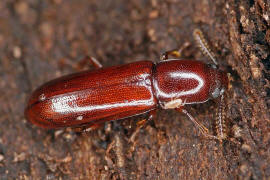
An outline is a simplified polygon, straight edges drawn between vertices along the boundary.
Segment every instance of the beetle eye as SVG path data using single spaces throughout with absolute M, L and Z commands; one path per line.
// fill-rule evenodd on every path
M 217 69 L 217 65 L 213 64 L 208 64 L 207 63 L 208 67 L 215 69 Z
M 222 95 L 225 91 L 225 89 L 223 87 L 220 91 L 220 95 Z
M 221 93 L 220 89 L 219 88 L 215 88 L 211 95 L 212 95 L 213 98 L 217 98 Z
M 213 94 L 211 94 L 213 98 L 216 98 L 223 94 L 225 91 L 225 89 L 224 88 L 220 89 L 221 88 L 215 88 L 215 90 L 211 93 Z

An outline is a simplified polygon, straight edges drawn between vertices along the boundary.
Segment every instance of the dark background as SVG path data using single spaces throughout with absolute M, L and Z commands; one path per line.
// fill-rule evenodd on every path
M 0 179 L 46 179 L 60 178 L 65 179 L 260 179 L 270 177 L 270 117 L 269 113 L 270 101 L 270 0 L 157 0 L 75 0 L 0 0 Z M 195 28 L 200 28 L 205 34 L 222 68 L 231 73 L 231 84 L 226 94 L 226 111 L 229 135 L 228 141 L 221 142 L 204 138 L 185 116 L 172 110 L 158 112 L 157 118 L 138 130 L 136 123 L 147 116 L 136 117 L 109 123 L 100 129 L 86 134 L 79 134 L 69 130 L 43 130 L 28 123 L 23 115 L 26 99 L 35 88 L 47 81 L 60 76 L 80 70 L 77 65 L 86 54 L 96 57 L 105 67 L 147 59 L 158 62 L 160 53 L 179 47 L 187 41 L 192 45 L 183 52 L 183 57 L 209 61 L 197 48 L 191 34 Z M 213 100 L 200 105 L 188 106 L 190 112 L 213 132 L 214 113 L 218 105 Z

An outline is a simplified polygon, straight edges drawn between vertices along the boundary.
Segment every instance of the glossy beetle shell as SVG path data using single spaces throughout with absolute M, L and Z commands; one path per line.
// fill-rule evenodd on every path
M 98 70 L 82 72 L 62 77 L 51 81 L 43 85 L 35 91 L 33 93 L 29 100 L 25 113 L 28 120 L 41 127 L 48 128 L 72 127 L 94 125 L 107 121 L 120 119 L 148 112 L 157 108 L 159 104 L 163 109 L 176 108 L 180 108 L 186 104 L 199 103 L 207 101 L 208 99 L 217 97 L 227 85 L 227 78 L 226 74 L 213 67 L 199 61 L 189 60 L 167 60 L 159 63 L 155 64 L 150 61 L 141 61 L 124 65 L 98 69 Z
M 142 61 L 125 65 L 95 70 L 93 71 L 87 71 L 66 76 L 56 79 L 45 84 L 36 90 L 30 98 L 27 108 L 25 112 L 26 116 L 32 123 L 45 128 L 55 128 L 86 125 L 100 123 L 106 121 L 119 119 L 147 112 L 152 109 L 156 108 L 157 101 L 153 95 L 152 82 L 152 68 L 154 64 L 149 61 Z
M 227 76 L 226 74 L 211 66 L 200 61 L 184 60 L 169 60 L 167 61 L 163 61 L 157 64 L 155 68 L 154 78 L 154 87 L 156 96 L 162 106 L 166 103 L 172 100 L 179 99 L 183 100 L 183 104 L 189 104 L 202 103 L 212 98 L 212 93 L 219 93 L 223 87 L 227 85 Z

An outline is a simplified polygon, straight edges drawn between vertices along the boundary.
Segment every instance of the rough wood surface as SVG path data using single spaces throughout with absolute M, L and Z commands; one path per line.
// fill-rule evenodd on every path
M 0 179 L 152 179 L 266 179 L 270 177 L 270 113 L 270 0 L 219 0 L 213 1 L 207 0 L 95 0 L 0 0 Z M 231 74 L 231 86 L 227 93 L 226 108 L 229 133 L 229 139 L 223 143 L 203 138 L 199 132 L 185 116 L 174 111 L 159 111 L 156 119 L 139 130 L 135 124 L 146 116 L 141 116 L 106 124 L 103 128 L 86 134 L 77 134 L 69 130 L 47 131 L 33 126 L 26 121 L 23 114 L 26 99 L 32 90 L 46 81 L 78 70 L 77 65 L 85 55 L 91 55 L 100 60 L 104 66 L 114 65 L 147 59 L 157 62 L 162 52 L 179 47 L 187 41 L 192 45 L 183 52 L 184 57 L 208 60 L 200 53 L 192 37 L 192 31 L 199 27 L 205 34 L 222 67 Z M 204 104 L 192 106 L 187 109 L 213 132 L 213 113 L 217 107 L 215 102 L 211 101 Z

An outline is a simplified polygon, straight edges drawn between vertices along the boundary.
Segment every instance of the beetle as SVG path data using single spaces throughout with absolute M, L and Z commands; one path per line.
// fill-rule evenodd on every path
M 145 113 L 150 113 L 149 119 L 153 118 L 158 107 L 165 109 L 175 109 L 186 114 L 199 128 L 202 133 L 207 136 L 217 138 L 217 137 L 209 134 L 208 129 L 197 121 L 184 109 L 184 105 L 202 103 L 220 97 L 222 103 L 223 94 L 227 87 L 228 81 L 227 74 L 218 68 L 217 63 L 204 38 L 200 30 L 195 30 L 193 34 L 204 53 L 208 55 L 213 60 L 214 64 L 207 64 L 197 60 L 177 59 L 168 59 L 169 54 L 178 57 L 181 55 L 181 50 L 174 50 L 165 52 L 161 57 L 161 61 L 157 63 L 150 61 L 140 61 L 122 65 L 105 68 L 94 58 L 88 58 L 99 69 L 85 71 L 61 77 L 46 83 L 34 91 L 29 99 L 25 112 L 26 118 L 35 125 L 45 128 L 52 129 L 68 127 L 79 127 L 92 128 L 98 126 L 108 121 L 121 119 Z M 219 121 L 223 122 L 222 108 L 219 108 Z M 222 129 L 218 135 L 218 139 L 226 138 Z M 223 127 L 221 122 L 221 128 Z

